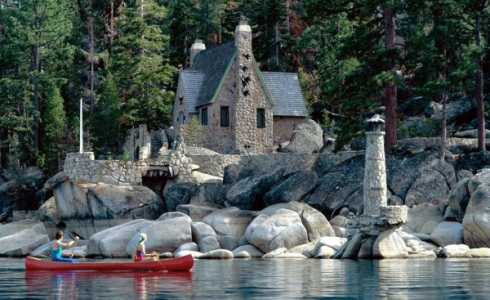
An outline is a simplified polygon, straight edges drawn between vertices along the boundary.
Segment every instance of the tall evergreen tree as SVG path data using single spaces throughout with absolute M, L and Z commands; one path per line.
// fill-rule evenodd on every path
M 127 3 L 117 24 L 118 28 L 118 36 L 114 43 L 111 70 L 118 84 L 118 88 L 124 111 L 122 124 L 128 127 L 138 124 L 145 123 L 151 128 L 161 127 L 170 124 L 171 116 L 171 111 L 174 95 L 173 88 L 174 76 L 176 68 L 169 64 L 169 37 L 164 32 L 162 26 L 167 13 L 165 8 L 153 0 L 140 0 Z
M 63 142 L 65 134 L 65 123 L 66 123 L 64 107 L 64 101 L 60 93 L 59 88 L 52 84 L 50 84 L 47 89 L 46 97 L 43 109 L 43 148 L 43 156 L 46 169 L 52 173 L 54 173 L 58 171 L 59 162 L 63 160 L 64 156 L 63 148 Z
M 92 126 L 92 130 L 95 140 L 95 149 L 98 154 L 117 153 L 121 144 L 121 139 L 123 139 L 120 123 L 121 115 L 121 104 L 119 98 L 116 84 L 112 75 L 108 73 L 104 81 L 93 119 Z

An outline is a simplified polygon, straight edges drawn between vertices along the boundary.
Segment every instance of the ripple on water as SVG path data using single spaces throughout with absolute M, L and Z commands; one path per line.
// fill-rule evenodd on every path
M 490 260 L 387 260 L 371 261 L 331 260 L 260 260 L 196 261 L 194 272 L 182 274 L 149 273 L 37 272 L 23 272 L 23 260 L 0 259 L 0 299 L 43 299 L 48 298 L 75 299 L 189 299 L 295 299 L 299 298 L 314 299 L 327 298 L 364 299 L 484 299 L 490 295 Z

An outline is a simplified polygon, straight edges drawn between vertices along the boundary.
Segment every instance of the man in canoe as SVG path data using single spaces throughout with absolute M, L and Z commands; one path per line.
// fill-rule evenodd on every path
M 145 233 L 141 233 L 140 232 L 139 237 L 140 238 L 137 246 L 134 252 L 133 253 L 132 257 L 135 262 L 139 262 L 147 260 L 151 260 L 156 261 L 160 258 L 159 257 L 158 253 L 154 252 L 147 254 L 146 251 L 145 247 L 145 243 L 147 239 L 147 235 Z
M 63 231 L 58 231 L 55 236 L 55 240 L 53 243 L 51 250 L 51 258 L 53 261 L 66 262 L 72 263 L 76 261 L 75 260 L 71 258 L 67 258 L 62 255 L 63 248 L 69 248 L 73 246 L 79 239 L 79 237 L 75 235 L 75 240 L 73 241 L 65 242 L 63 241 L 64 235 Z

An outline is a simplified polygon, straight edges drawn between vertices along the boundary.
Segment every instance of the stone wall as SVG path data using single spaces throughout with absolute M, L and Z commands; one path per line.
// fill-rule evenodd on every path
M 240 165 L 240 169 L 244 169 L 246 168 L 253 169 L 255 174 L 267 173 L 279 166 L 282 166 L 286 168 L 288 173 L 306 169 L 312 169 L 318 157 L 318 154 L 304 154 L 282 153 L 271 153 L 269 154 L 241 155 L 228 155 L 224 154 L 208 155 L 189 155 L 193 163 L 200 166 L 199 171 L 215 176 L 222 177 L 224 173 L 224 169 L 228 166 L 233 164 Z
M 279 144 L 285 142 L 290 141 L 293 134 L 294 129 L 296 125 L 301 123 L 305 121 L 305 117 L 283 117 L 275 116 L 273 120 L 273 124 L 274 144 Z
M 234 133 L 236 121 L 234 104 L 236 97 L 236 88 L 234 88 L 235 83 L 234 78 L 234 71 L 237 65 L 233 63 L 230 71 L 224 79 L 223 85 L 215 101 L 211 105 L 207 106 L 208 112 L 208 125 L 204 126 L 206 133 L 203 142 L 203 146 L 214 151 L 222 153 L 231 153 L 236 152 L 234 148 Z M 221 127 L 221 107 L 226 105 L 229 109 L 229 127 Z
M 96 183 L 100 182 L 109 184 L 122 185 L 140 185 L 142 182 L 142 172 L 148 167 L 148 163 L 144 161 L 132 161 L 110 160 L 94 160 L 93 153 L 68 153 L 65 160 L 63 169 L 65 173 L 72 181 L 79 182 L 91 182 Z
M 235 44 L 237 49 L 236 66 L 237 66 L 235 74 L 236 78 L 237 99 L 235 109 L 235 116 L 236 120 L 235 131 L 235 149 L 240 153 L 260 153 L 271 152 L 273 145 L 273 116 L 272 103 L 267 99 L 265 91 L 260 80 L 259 75 L 256 71 L 258 67 L 253 54 L 252 45 L 252 33 L 249 24 L 240 24 L 237 28 L 235 34 Z M 257 108 L 265 109 L 265 128 L 257 128 Z

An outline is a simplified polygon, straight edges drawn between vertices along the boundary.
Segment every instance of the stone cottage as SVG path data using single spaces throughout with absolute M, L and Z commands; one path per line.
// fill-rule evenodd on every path
M 195 117 L 202 126 L 201 141 L 199 145 L 221 153 L 264 153 L 272 151 L 274 145 L 290 140 L 295 125 L 304 121 L 307 116 L 305 102 L 296 73 L 272 72 L 261 72 L 252 52 L 252 31 L 247 22 L 242 20 L 236 28 L 234 41 L 209 49 L 198 39 L 191 47 L 190 67 L 180 71 L 178 88 L 173 111 L 173 126 L 179 131 Z

